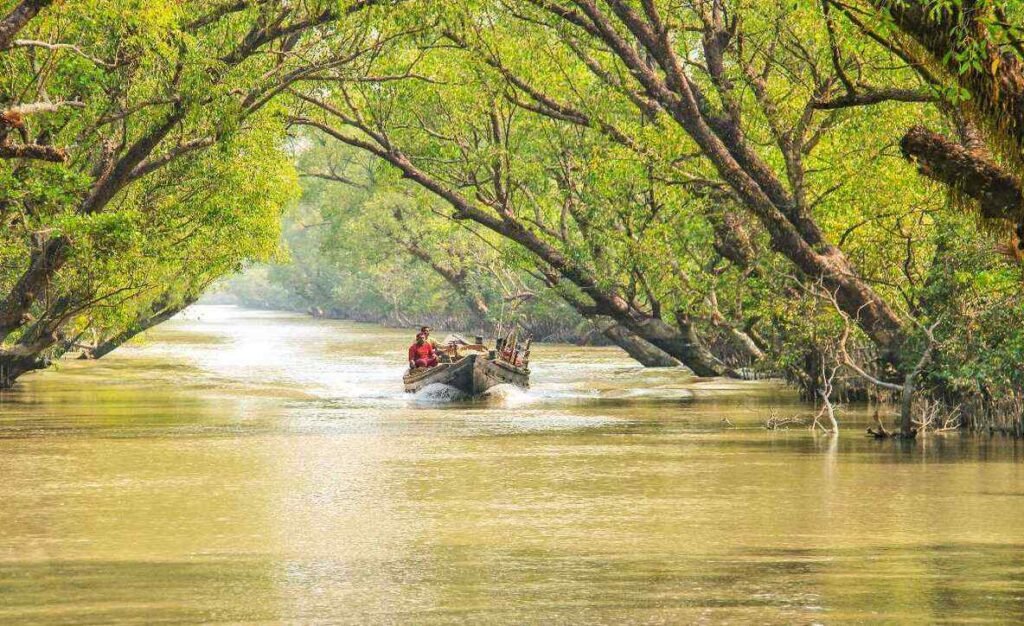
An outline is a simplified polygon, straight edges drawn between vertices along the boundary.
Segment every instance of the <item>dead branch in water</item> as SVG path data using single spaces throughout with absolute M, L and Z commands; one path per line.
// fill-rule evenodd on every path
M 838 433 L 839 429 L 836 417 L 836 411 L 831 399 L 833 391 L 833 382 L 836 375 L 842 364 L 832 367 L 830 372 L 826 373 L 826 368 L 824 362 L 822 362 L 821 369 L 822 388 L 818 392 L 819 396 L 822 400 L 822 406 L 811 424 L 810 429 L 814 430 L 819 427 L 826 433 Z M 824 415 L 828 417 L 830 427 L 826 429 L 821 423 L 821 419 Z
M 912 405 L 916 390 L 916 383 L 930 363 L 938 344 L 934 332 L 942 320 L 937 320 L 930 326 L 925 326 L 912 316 L 906 316 L 910 323 L 919 328 L 925 337 L 927 342 L 918 360 L 911 371 L 905 375 L 902 383 L 888 382 L 870 374 L 849 355 L 847 345 L 853 326 L 851 318 L 839 305 L 836 294 L 820 288 L 819 296 L 824 297 L 830 302 L 843 323 L 843 330 L 835 345 L 835 357 L 840 366 L 845 366 L 866 381 L 876 387 L 897 393 L 901 396 L 900 427 L 899 436 L 905 438 L 914 438 L 919 430 L 913 426 Z M 878 419 L 876 414 L 877 431 L 868 430 L 876 437 L 888 437 L 893 435 L 887 431 Z M 831 386 L 828 380 L 827 389 Z
M 958 430 L 962 423 L 961 407 L 959 404 L 945 411 L 941 402 L 924 398 L 921 402 L 919 417 L 913 421 L 919 432 L 945 432 Z
M 802 425 L 803 421 L 799 416 L 786 417 L 780 417 L 777 410 L 773 408 L 770 411 L 769 416 L 762 425 L 767 430 L 780 430 L 788 428 L 790 426 Z
M 867 434 L 879 439 L 889 438 L 896 435 L 886 429 L 880 417 L 877 407 L 872 418 L 878 430 L 876 430 L 869 426 L 867 429 Z

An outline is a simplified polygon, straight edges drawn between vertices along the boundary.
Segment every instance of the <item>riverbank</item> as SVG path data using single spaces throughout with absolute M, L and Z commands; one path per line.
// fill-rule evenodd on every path
M 406 333 L 368 325 L 222 307 L 197 307 L 102 361 L 72 362 L 25 378 L 0 404 L 0 622 L 208 621 L 454 623 L 591 622 L 917 622 L 1024 619 L 1019 560 L 1024 521 L 1019 513 L 1024 484 L 1021 443 L 1010 438 L 947 434 L 910 442 L 874 441 L 861 433 L 871 416 L 847 409 L 839 437 L 816 435 L 803 428 L 766 432 L 761 423 L 771 415 L 811 414 L 792 392 L 771 382 L 699 381 L 678 370 L 643 370 L 614 348 L 538 347 L 533 391 L 454 406 L 400 392 Z

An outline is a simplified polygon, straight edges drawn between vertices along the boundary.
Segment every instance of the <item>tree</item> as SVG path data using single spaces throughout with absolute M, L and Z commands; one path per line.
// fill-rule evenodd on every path
M 84 251 L 108 252 L 100 242 L 109 237 L 154 236 L 151 225 L 132 215 L 146 212 L 146 203 L 174 197 L 161 175 L 179 162 L 201 171 L 232 157 L 228 151 L 235 138 L 268 126 L 283 90 L 323 66 L 342 66 L 380 45 L 370 26 L 358 20 L 358 13 L 377 2 L 307 3 L 301 9 L 275 4 L 175 2 L 147 3 L 143 11 L 133 1 L 105 3 L 63 2 L 60 14 L 37 11 L 45 3 L 21 2 L 4 21 L 9 46 L 0 56 L 5 68 L 0 94 L 44 94 L 39 102 L 19 103 L 4 95 L 0 142 L 7 146 L 0 164 L 0 215 L 6 225 L 4 274 L 0 280 L 0 386 L 10 385 L 22 372 L 45 364 L 44 352 L 57 344 L 70 321 L 88 310 L 146 291 L 141 284 L 129 282 L 104 292 L 77 286 L 69 277 L 106 264 L 94 285 L 119 273 L 116 252 L 99 263 Z M 262 147 L 270 147 L 283 136 L 277 125 L 277 140 L 264 134 Z M 31 39 L 10 39 L 16 30 Z M 186 198 L 181 207 L 201 207 Z M 21 143 L 11 143 L 11 132 L 18 134 Z

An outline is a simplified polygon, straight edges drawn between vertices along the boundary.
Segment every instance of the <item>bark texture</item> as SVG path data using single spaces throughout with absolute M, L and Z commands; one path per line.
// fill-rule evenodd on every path
M 51 4 L 53 0 L 23 0 L 12 9 L 0 22 L 0 50 L 4 50 L 10 46 L 15 37 L 27 24 L 32 19 L 44 8 Z
M 917 164 L 919 170 L 923 175 L 945 184 L 970 197 L 979 201 L 982 215 L 990 219 L 1007 219 L 1024 223 L 1024 196 L 1022 196 L 1020 180 L 984 156 L 921 126 L 915 126 L 908 131 L 901 141 L 901 149 L 906 158 Z
M 0 390 L 10 389 L 19 377 L 30 372 L 47 368 L 51 364 L 49 359 L 37 354 L 24 354 L 6 352 L 0 355 Z
M 680 362 L 665 352 L 609 318 L 598 318 L 594 322 L 596 326 L 605 337 L 624 350 L 632 358 L 645 367 L 680 367 Z
M 876 10 L 890 15 L 897 26 L 923 48 L 937 64 L 944 66 L 957 83 L 971 94 L 970 105 L 985 118 L 989 126 L 1000 131 L 1010 140 L 1009 145 L 993 145 L 993 148 L 1019 163 L 1021 150 L 1024 146 L 1024 63 L 1011 51 L 1003 52 L 990 40 L 986 21 L 991 20 L 992 3 L 970 0 L 948 4 L 938 11 L 934 3 L 921 0 L 870 0 Z M 960 59 L 970 47 L 974 47 L 969 53 L 972 57 L 981 51 L 980 70 L 972 67 L 962 68 Z

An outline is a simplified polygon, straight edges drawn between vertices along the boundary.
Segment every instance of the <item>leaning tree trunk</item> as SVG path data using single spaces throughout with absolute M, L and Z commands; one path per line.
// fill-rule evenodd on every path
M 47 353 L 49 349 L 59 341 L 59 335 L 50 328 L 34 327 L 14 345 L 7 348 L 0 349 L 0 389 L 10 389 L 19 377 L 29 372 L 44 369 L 49 366 L 52 360 Z
M 660 318 L 648 316 L 638 318 L 635 311 L 621 311 L 609 306 L 607 314 L 624 328 L 677 360 L 691 370 L 695 375 L 703 377 L 725 377 L 740 378 L 739 374 L 711 353 L 700 339 L 695 330 L 691 328 L 685 332 L 671 326 Z
M 999 49 L 987 31 L 994 3 L 962 2 L 943 7 L 921 0 L 894 2 L 887 0 L 869 0 L 876 10 L 891 18 L 897 27 L 916 42 L 931 58 L 933 62 L 946 70 L 950 80 L 966 90 L 971 96 L 965 106 L 989 129 L 990 139 L 983 145 L 1004 159 L 1013 171 L 1024 166 L 1024 62 L 1011 51 Z M 1024 249 L 1024 205 L 1020 201 L 1020 182 L 1014 173 L 993 162 L 984 151 L 957 145 L 917 125 L 909 130 L 902 143 L 904 155 L 917 163 L 922 173 L 980 201 L 983 218 L 1008 219 L 1017 225 L 1018 246 Z M 966 64 L 963 57 L 979 58 L 977 64 Z
M 595 323 L 604 335 L 621 347 L 643 365 L 651 367 L 667 367 L 682 364 L 699 376 L 730 376 L 735 374 L 709 352 L 694 349 L 694 340 L 700 343 L 695 333 L 688 337 L 659 318 L 643 315 L 632 309 L 619 297 L 602 291 L 592 282 L 587 282 L 586 293 L 600 305 L 596 306 L 587 304 L 579 298 L 564 290 L 558 292 L 561 297 L 581 315 Z M 547 277 L 552 285 L 556 284 L 560 275 L 548 270 Z M 611 335 L 605 332 L 606 328 L 601 324 L 608 324 L 608 328 L 615 327 Z M 580 287 L 580 278 L 569 281 Z
M 27 373 L 45 368 L 49 366 L 49 359 L 38 355 L 16 354 L 6 353 L 0 355 L 0 390 L 10 389 L 19 377 Z
M 609 318 L 597 318 L 593 322 L 602 335 L 624 350 L 631 357 L 645 367 L 678 367 L 680 363 L 665 352 Z
M 679 338 L 677 342 L 684 345 L 691 361 L 707 364 L 707 371 L 693 370 L 697 376 L 718 376 L 727 375 L 733 378 L 742 378 L 742 375 L 718 359 L 702 341 L 689 317 L 681 312 L 677 312 L 677 324 L 679 328 Z
M 81 358 L 99 359 L 107 355 L 125 343 L 149 329 L 170 319 L 196 301 L 199 297 L 190 297 L 179 303 L 171 305 L 166 305 L 164 300 L 160 301 L 146 313 L 139 316 L 129 327 L 98 343 L 96 347 L 83 354 Z
M 897 27 L 912 38 L 939 64 L 943 66 L 957 83 L 972 95 L 968 104 L 984 118 L 1001 136 L 1004 142 L 993 142 L 993 147 L 1004 156 L 1020 163 L 1024 140 L 1024 62 L 1010 51 L 1002 51 L 991 39 L 987 31 L 993 3 L 966 1 L 939 8 L 934 2 L 922 0 L 869 0 L 876 9 L 890 16 Z M 972 58 L 980 57 L 977 67 L 962 60 L 968 55 Z
M 409 157 L 393 146 L 383 147 L 386 140 L 378 136 L 375 144 L 353 138 L 325 124 L 304 118 L 295 118 L 292 122 L 319 129 L 343 143 L 372 153 L 399 169 L 405 178 L 409 179 L 450 204 L 455 211 L 454 218 L 471 220 L 503 237 L 518 244 L 549 266 L 555 274 L 569 281 L 595 302 L 595 314 L 610 316 L 626 328 L 680 361 L 697 375 L 706 377 L 721 376 L 738 377 L 737 373 L 675 329 L 657 317 L 644 316 L 638 320 L 637 311 L 620 297 L 601 288 L 597 279 L 592 273 L 546 242 L 510 214 L 495 215 L 480 207 L 415 165 Z
M 982 216 L 987 219 L 1008 219 L 1019 223 L 1024 221 L 1024 195 L 1019 178 L 1005 170 L 985 155 L 952 141 L 920 125 L 910 128 L 901 141 L 901 150 L 907 159 L 917 164 L 920 173 L 946 185 L 979 202 Z

